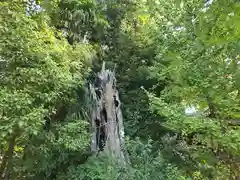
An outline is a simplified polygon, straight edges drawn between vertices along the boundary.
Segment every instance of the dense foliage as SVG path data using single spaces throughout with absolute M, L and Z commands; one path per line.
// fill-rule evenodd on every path
M 240 91 L 240 62 L 239 58 L 240 42 L 240 3 L 232 0 L 167 0 L 118 0 L 50 0 L 6 0 L 0 2 L 0 179 L 11 180 L 39 180 L 96 179 L 105 180 L 124 179 L 128 180 L 152 179 L 156 180 L 213 179 L 219 180 L 234 179 L 240 176 Z M 92 80 L 101 65 L 106 60 L 108 68 L 115 66 L 123 113 L 127 147 L 130 163 L 123 167 L 105 154 L 93 155 L 89 151 L 90 138 L 87 119 L 85 115 L 84 85 Z

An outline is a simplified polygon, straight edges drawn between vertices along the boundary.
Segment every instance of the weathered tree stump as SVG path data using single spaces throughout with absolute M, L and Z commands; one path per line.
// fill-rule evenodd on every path
M 92 135 L 91 150 L 98 153 L 104 152 L 121 163 L 125 163 L 128 159 L 125 152 L 124 147 L 125 149 L 124 142 L 124 133 L 123 120 L 120 106 L 121 106 L 117 89 L 116 88 L 116 84 L 115 71 L 105 70 L 105 63 L 103 63 L 101 72 L 98 74 L 94 84 L 90 84 L 88 88 L 88 97 L 90 101 L 90 105 L 88 109 L 89 117 L 91 125 L 90 131 Z

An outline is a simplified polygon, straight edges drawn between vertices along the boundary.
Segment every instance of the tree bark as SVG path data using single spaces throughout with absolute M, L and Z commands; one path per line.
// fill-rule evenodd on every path
M 90 84 L 88 89 L 90 101 L 89 114 L 91 126 L 91 130 L 92 138 L 91 148 L 92 152 L 104 152 L 108 154 L 112 157 L 117 160 L 121 163 L 126 163 L 127 159 L 127 154 L 125 150 L 124 139 L 124 133 L 123 120 L 120 106 L 121 104 L 119 98 L 118 92 L 116 88 L 116 84 L 115 71 L 105 70 L 105 63 L 103 63 L 102 70 L 98 75 L 94 84 Z
M 4 172 L 5 169 L 7 164 L 8 158 L 8 151 L 6 151 L 3 157 L 3 160 L 1 164 L 0 171 L 0 178 L 2 179 Z
M 12 170 L 12 163 L 14 148 L 15 143 L 16 135 L 12 135 L 14 136 L 9 140 L 8 150 L 6 152 L 4 156 L 3 161 L 0 168 L 0 175 L 1 179 L 9 180 L 10 179 L 10 175 Z

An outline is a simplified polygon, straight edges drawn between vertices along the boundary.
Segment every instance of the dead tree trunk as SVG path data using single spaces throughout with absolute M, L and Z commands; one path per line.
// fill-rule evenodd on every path
M 88 98 L 90 99 L 89 114 L 91 126 L 91 130 L 92 137 L 91 148 L 92 152 L 104 152 L 116 159 L 122 163 L 125 163 L 127 158 L 124 148 L 125 148 L 124 143 L 124 133 L 123 120 L 121 111 L 120 106 L 121 104 L 119 98 L 118 92 L 116 88 L 116 84 L 115 71 L 105 70 L 105 63 L 103 63 L 102 70 L 98 75 L 96 80 L 94 84 L 90 84 L 88 88 Z

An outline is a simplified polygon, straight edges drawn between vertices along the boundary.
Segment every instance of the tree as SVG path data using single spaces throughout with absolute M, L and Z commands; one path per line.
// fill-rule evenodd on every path
M 205 173 L 213 178 L 221 178 L 225 179 L 230 176 L 239 176 L 237 158 L 239 152 L 238 141 L 239 127 L 230 125 L 233 119 L 236 119 L 239 106 L 238 89 L 236 85 L 236 76 L 239 70 L 237 56 L 234 55 L 237 48 L 238 40 L 227 35 L 230 31 L 228 23 L 221 23 L 221 27 L 216 23 L 231 16 L 230 12 L 237 15 L 237 4 L 228 0 L 230 5 L 235 8 L 222 11 L 222 1 L 217 1 L 210 5 L 194 3 L 193 0 L 179 5 L 174 6 L 179 14 L 179 18 L 171 19 L 172 11 L 167 17 L 171 20 L 161 26 L 167 26 L 164 36 L 160 33 L 159 40 L 162 43 L 158 55 L 159 59 L 151 69 L 159 78 L 168 80 L 168 84 L 162 93 L 160 98 L 156 98 L 151 95 L 154 110 L 158 112 L 161 116 L 165 116 L 169 120 L 163 125 L 181 134 L 175 144 L 181 139 L 187 143 L 188 156 L 198 164 L 197 169 Z M 193 106 L 198 113 L 191 116 L 185 114 L 183 109 Z M 203 164 L 207 164 L 214 174 L 205 169 L 206 165 L 202 168 Z M 226 171 L 223 176 L 220 172 L 223 171 L 223 165 Z M 221 38 L 220 32 L 226 34 Z M 182 155 L 181 151 L 177 154 Z M 232 25 L 237 27 L 237 24 Z
M 51 124 L 65 118 L 66 114 L 60 114 L 60 119 L 58 110 L 64 106 L 68 106 L 75 96 L 75 89 L 82 84 L 84 73 L 79 72 L 84 68 L 84 62 L 91 58 L 90 50 L 90 46 L 83 44 L 79 44 L 73 47 L 68 44 L 60 32 L 58 32 L 49 27 L 47 23 L 47 17 L 44 13 L 34 16 L 26 16 L 24 3 L 12 1 L 7 2 L 1 2 L 1 12 L 0 16 L 2 26 L 0 27 L 1 36 L 0 40 L 1 44 L 0 54 L 3 64 L 1 71 L 0 109 L 1 125 L 1 152 L 3 155 L 0 171 L 1 178 L 9 179 L 16 178 L 19 174 L 21 170 L 13 171 L 15 163 L 22 163 L 27 156 L 33 153 L 34 148 L 31 141 L 44 134 L 43 129 L 45 122 Z M 34 166 L 39 163 L 37 158 L 30 163 Z M 25 155 L 28 151 L 29 154 Z
M 239 168 L 238 159 L 240 151 L 239 142 L 239 75 L 239 3 L 231 0 L 200 1 L 194 0 L 179 1 L 173 0 L 122 1 L 64 0 L 45 1 L 41 0 L 21 1 L 12 0 L 1 2 L 0 23 L 0 87 L 0 175 L 2 179 L 50 179 L 119 179 L 185 179 L 189 176 L 193 179 L 229 179 L 239 177 Z M 129 163 L 122 166 L 106 153 L 100 153 L 97 157 L 91 150 L 91 141 L 96 135 L 89 130 L 88 116 L 99 109 L 104 112 L 104 99 L 113 104 L 114 98 L 103 93 L 103 99 L 95 102 L 100 104 L 102 108 L 96 108 L 91 101 L 86 101 L 83 85 L 91 83 L 97 78 L 104 60 L 106 64 L 106 69 L 112 69 L 116 65 L 114 75 L 118 82 L 111 90 L 118 90 L 123 115 Z M 119 140 L 119 133 L 111 139 L 121 154 L 121 150 L 115 140 Z M 97 95 L 91 87 L 92 95 Z M 101 143 L 97 142 L 97 146 L 102 148 Z M 107 110 L 109 115 L 111 111 L 114 107 Z

